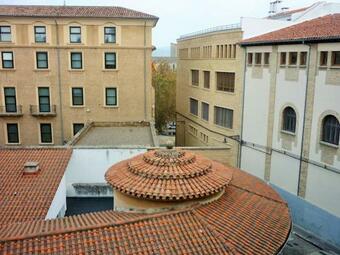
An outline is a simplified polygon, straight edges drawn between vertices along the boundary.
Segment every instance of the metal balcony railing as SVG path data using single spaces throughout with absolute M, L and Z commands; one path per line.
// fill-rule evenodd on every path
M 241 29 L 241 24 L 239 23 L 234 23 L 236 24 L 231 24 L 227 25 L 219 26 L 206 29 L 191 33 L 180 36 L 179 40 L 198 37 L 206 34 L 218 32 L 234 30 Z
M 43 104 L 39 105 L 30 105 L 30 112 L 32 116 L 41 117 L 52 117 L 57 115 L 56 109 L 56 105 L 52 105 Z
M 0 117 L 11 117 L 11 116 L 15 117 L 19 117 L 23 115 L 22 110 L 22 106 L 20 105 L 6 105 L 4 106 L 0 106 Z

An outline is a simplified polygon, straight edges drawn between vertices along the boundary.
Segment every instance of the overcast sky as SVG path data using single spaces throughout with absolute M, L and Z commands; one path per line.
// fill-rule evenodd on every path
M 160 19 L 153 33 L 153 44 L 159 47 L 169 46 L 170 42 L 175 42 L 180 35 L 211 27 L 216 26 L 233 23 L 238 23 L 241 17 L 262 17 L 268 14 L 270 0 L 66 0 L 66 5 L 109 5 L 125 7 L 141 11 L 158 16 Z M 38 4 L 43 5 L 47 4 L 62 5 L 65 0 L 0 0 L 0 4 Z M 283 5 L 293 8 L 308 6 L 317 0 L 284 0 Z M 340 0 L 332 0 L 332 2 L 340 2 Z

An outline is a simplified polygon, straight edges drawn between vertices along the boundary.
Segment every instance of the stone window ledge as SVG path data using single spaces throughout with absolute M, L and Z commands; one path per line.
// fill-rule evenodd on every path
M 290 132 L 291 131 L 281 130 L 281 133 L 293 136 L 296 136 L 296 133 Z
M 329 143 L 322 141 L 320 141 L 320 144 L 326 146 L 336 149 L 340 148 L 339 147 L 339 145 L 337 145 Z

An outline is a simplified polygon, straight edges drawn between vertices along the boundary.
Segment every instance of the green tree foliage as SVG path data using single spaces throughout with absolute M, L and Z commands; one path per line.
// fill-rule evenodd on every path
M 175 115 L 176 107 L 176 73 L 172 70 L 167 62 L 161 62 L 153 71 L 153 78 L 152 83 L 155 89 L 155 123 L 156 129 L 160 132 L 165 128 L 167 123 L 175 120 L 176 114 Z

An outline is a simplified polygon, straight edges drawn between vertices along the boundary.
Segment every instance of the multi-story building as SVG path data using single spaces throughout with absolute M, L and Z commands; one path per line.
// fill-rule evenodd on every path
M 305 229 L 334 244 L 340 246 L 340 151 L 339 147 L 340 117 L 340 14 L 329 15 L 246 40 L 242 42 L 248 59 L 245 68 L 244 109 L 242 140 L 241 168 L 269 182 L 278 189 L 288 202 L 292 211 L 293 221 Z
M 94 121 L 105 122 L 144 121 L 153 121 L 154 95 L 151 79 L 152 28 L 156 25 L 158 18 L 151 15 L 119 7 L 35 6 L 0 6 L 0 56 L 1 60 L 0 75 L 0 145 L 51 145 L 59 145 L 71 139 L 86 123 Z

